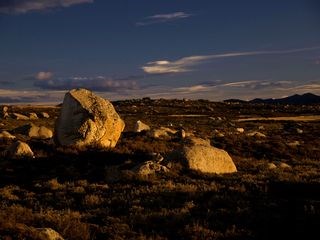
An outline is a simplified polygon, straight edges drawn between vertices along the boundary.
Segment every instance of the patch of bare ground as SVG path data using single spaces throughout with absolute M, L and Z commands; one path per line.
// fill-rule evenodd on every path
M 3 154 L 8 146 L 16 140 L 0 138 L 0 239 L 40 239 L 38 228 L 50 228 L 56 231 L 65 239 L 247 239 L 310 238 L 317 233 L 320 226 L 320 138 L 320 126 L 317 121 L 290 121 L 291 117 L 316 115 L 320 109 L 319 105 L 307 106 L 236 104 L 217 103 L 201 100 L 197 101 L 185 100 L 154 100 L 148 98 L 114 102 L 115 108 L 127 124 L 116 147 L 110 150 L 87 149 L 82 151 L 72 148 L 55 146 L 52 140 L 36 140 L 21 134 L 15 134 L 18 140 L 22 140 L 28 143 L 34 152 L 35 159 L 10 159 Z M 153 138 L 144 132 L 133 133 L 134 126 L 137 120 L 141 120 L 152 128 L 165 127 L 184 130 L 198 137 L 209 139 L 213 146 L 223 149 L 229 153 L 238 169 L 237 173 L 220 175 L 204 174 L 194 171 L 187 171 L 177 164 L 168 172 L 147 176 L 134 175 L 130 170 L 138 164 L 150 160 L 155 152 L 166 158 L 173 151 L 180 148 L 183 143 L 175 137 L 162 139 Z M 16 108 L 8 109 L 22 114 L 47 112 L 51 117 L 31 120 L 0 119 L 0 131 L 5 130 L 12 133 L 15 128 L 31 122 L 38 125 L 45 125 L 53 130 L 55 119 L 59 113 L 59 108 L 41 108 L 32 106 L 22 109 Z M 247 118 L 269 118 L 286 117 L 285 121 L 236 121 L 245 114 Z M 188 117 L 181 117 L 181 115 L 192 115 Z M 199 117 L 194 115 L 208 115 Z M 250 134 L 256 132 L 261 134 Z

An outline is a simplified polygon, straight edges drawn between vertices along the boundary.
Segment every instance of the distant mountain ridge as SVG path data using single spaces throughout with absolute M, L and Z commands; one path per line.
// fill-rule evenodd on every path
M 320 96 L 310 93 L 306 93 L 301 95 L 297 94 L 288 97 L 275 99 L 271 98 L 267 99 L 256 98 L 252 100 L 248 101 L 241 100 L 235 99 L 229 99 L 223 101 L 225 102 L 229 102 L 248 103 L 254 103 L 273 104 L 286 104 L 301 105 L 316 104 L 320 104 Z

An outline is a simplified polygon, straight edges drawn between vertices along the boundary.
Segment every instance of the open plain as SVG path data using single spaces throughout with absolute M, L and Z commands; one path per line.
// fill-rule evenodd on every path
M 93 148 L 80 149 L 69 147 L 57 146 L 51 138 L 36 138 L 28 135 L 20 129 L 30 123 L 53 130 L 60 111 L 60 106 L 10 105 L 7 111 L 10 116 L 0 120 L 0 132 L 6 131 L 16 138 L 0 137 L 0 239 L 59 239 L 44 237 L 43 229 L 50 229 L 64 239 L 244 239 L 289 239 L 295 236 L 305 240 L 318 233 L 320 225 L 320 105 L 296 105 L 212 102 L 205 100 L 172 100 L 143 98 L 139 99 L 113 102 L 114 107 L 125 123 L 125 128 L 115 148 L 104 150 Z M 208 140 L 212 146 L 226 151 L 231 157 L 238 172 L 223 174 L 212 174 L 184 168 L 180 163 L 166 164 L 166 171 L 136 171 L 142 163 L 161 161 L 165 164 L 175 151 L 184 145 L 184 136 L 178 135 L 183 131 L 187 135 Z M 14 159 L 7 155 L 7 147 L 18 140 L 26 142 L 33 151 L 34 156 Z M 42 116 L 20 120 L 11 117 L 13 113 Z M 147 131 L 137 131 L 135 126 L 138 119 L 151 128 Z M 167 128 L 165 135 L 150 134 L 153 129 Z M 311 116 L 314 121 L 306 121 L 299 116 Z

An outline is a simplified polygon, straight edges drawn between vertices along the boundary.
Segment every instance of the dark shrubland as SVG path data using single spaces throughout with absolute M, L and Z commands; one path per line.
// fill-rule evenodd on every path
M 262 121 L 237 122 L 238 118 L 248 117 L 293 116 L 301 114 L 312 115 L 319 113 L 319 105 L 308 106 L 264 105 L 215 103 L 206 101 L 166 100 L 143 99 L 114 102 L 115 107 L 126 123 L 126 127 L 116 147 L 109 150 L 102 150 L 94 147 L 81 150 L 68 147 L 58 147 L 50 140 L 34 140 L 22 135 L 17 135 L 18 139 L 27 141 L 35 154 L 35 158 L 12 160 L 2 154 L 0 162 L 0 239 L 41 239 L 37 229 L 50 227 L 62 235 L 65 239 L 246 239 L 309 238 L 318 232 L 320 215 L 320 141 L 318 137 L 320 133 L 320 122 Z M 182 141 L 173 137 L 161 139 L 152 138 L 145 133 L 133 133 L 132 129 L 136 120 L 141 120 L 153 128 L 162 126 L 178 129 L 182 127 L 196 136 L 210 139 L 211 145 L 224 149 L 230 154 L 238 169 L 237 173 L 224 175 L 204 174 L 194 171 L 187 171 L 178 166 L 173 166 L 170 172 L 147 176 L 140 176 L 130 172 L 131 168 L 152 158 L 152 153 L 160 153 L 165 159 L 173 151 L 182 147 Z M 51 108 L 46 110 L 52 118 L 33 120 L 35 124 L 44 125 L 53 129 L 55 116 L 59 113 L 59 109 Z M 7 118 L 0 129 L 8 131 L 27 123 Z M 0 140 L 0 149 L 2 153 L 13 140 Z M 261 132 L 265 137 L 246 135 L 254 131 Z M 277 167 L 273 170 L 267 166 L 272 162 Z M 43 111 L 30 106 L 30 111 L 37 112 Z M 178 116 L 187 114 L 202 115 L 190 117 Z M 238 132 L 236 128 L 244 128 L 244 133 Z

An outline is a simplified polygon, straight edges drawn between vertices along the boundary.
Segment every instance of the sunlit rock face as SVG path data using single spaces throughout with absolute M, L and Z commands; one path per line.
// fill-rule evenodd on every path
M 55 128 L 54 137 L 56 144 L 64 146 L 87 147 L 95 147 L 106 148 L 115 147 L 116 144 L 125 126 L 124 121 L 119 116 L 110 102 L 96 95 L 90 91 L 85 89 L 74 89 L 65 94 L 60 114 L 57 120 Z
M 217 148 L 210 145 L 210 141 L 205 139 L 194 137 L 187 137 L 184 141 L 184 145 L 182 149 L 179 149 L 173 152 L 171 156 L 168 158 L 169 166 L 171 162 L 179 162 L 188 169 L 198 171 L 203 173 L 218 174 L 233 173 L 238 171 L 232 159 L 228 153 L 222 149 Z
M 139 120 L 138 120 L 135 125 L 134 130 L 134 132 L 139 132 L 146 131 L 150 130 L 150 127 L 146 124 Z
M 33 158 L 34 156 L 34 154 L 30 147 L 27 143 L 20 141 L 18 141 L 9 146 L 6 152 L 7 157 L 9 157 L 13 159 L 28 158 Z
M 237 172 L 236 166 L 227 152 L 221 149 L 216 148 L 211 146 L 199 145 L 192 146 L 188 146 L 184 148 L 182 153 L 189 169 L 196 170 L 205 173 L 211 173 L 220 174 Z

